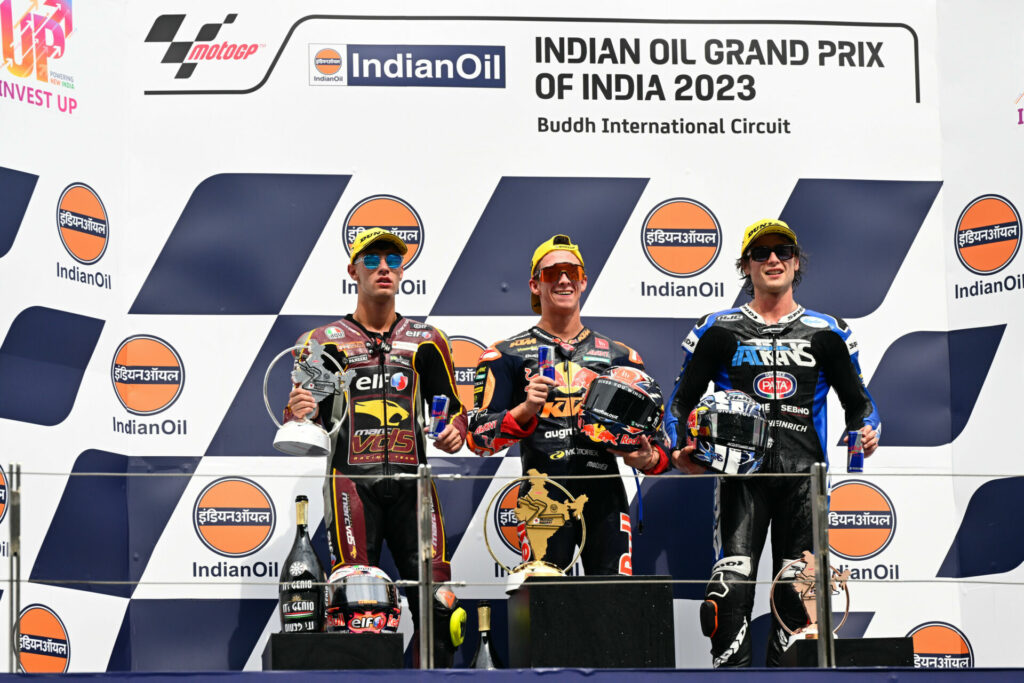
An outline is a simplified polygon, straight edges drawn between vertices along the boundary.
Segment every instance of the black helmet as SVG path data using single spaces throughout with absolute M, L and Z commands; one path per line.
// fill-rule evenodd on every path
M 335 570 L 330 577 L 328 586 L 327 631 L 332 632 L 371 633 L 397 632 L 401 613 L 398 591 L 391 579 L 379 568 L 362 565 L 345 565 Z
M 595 443 L 606 443 L 609 447 L 625 451 L 638 450 L 640 435 L 653 436 L 661 427 L 664 413 L 662 392 L 657 382 L 651 376 L 639 369 L 623 366 L 612 366 L 591 381 L 585 396 L 579 420 L 581 431 Z
M 771 444 L 768 422 L 761 406 L 745 393 L 737 390 L 715 392 L 703 398 L 689 415 L 687 425 L 689 434 L 695 441 L 696 451 L 691 458 L 716 471 L 733 474 L 744 474 L 756 471 L 761 465 L 765 453 Z

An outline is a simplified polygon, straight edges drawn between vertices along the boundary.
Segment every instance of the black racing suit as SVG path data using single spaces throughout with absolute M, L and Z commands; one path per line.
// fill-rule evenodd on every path
M 748 306 L 707 315 L 699 321 L 683 343 L 684 361 L 670 404 L 672 417 L 667 419 L 667 429 L 676 449 L 685 444 L 686 419 L 713 379 L 716 390 L 737 389 L 762 402 L 770 421 L 773 444 L 760 470 L 769 473 L 808 473 L 813 463 L 827 462 L 826 397 L 830 387 L 834 388 L 844 409 L 847 430 L 855 430 L 867 425 L 881 429 L 877 411 L 861 377 L 857 344 L 844 320 L 800 308 L 771 326 Z M 749 624 L 754 597 L 754 584 L 736 584 L 735 580 L 754 580 L 769 526 L 772 534 L 773 577 L 783 566 L 813 547 L 809 478 L 758 478 L 717 480 L 714 549 L 716 560 L 701 611 L 703 632 L 711 637 L 714 666 L 749 666 L 751 659 Z M 793 630 L 807 624 L 807 615 L 793 591 L 776 591 L 776 601 L 786 625 Z M 769 640 L 767 664 L 776 666 L 787 641 L 787 633 L 776 624 Z
M 574 496 L 587 495 L 582 513 L 587 533 L 581 556 L 586 575 L 632 574 L 631 529 L 627 496 L 621 478 L 583 479 L 558 479 L 558 475 L 613 474 L 618 472 L 617 457 L 607 452 L 606 442 L 582 433 L 578 419 L 584 396 L 591 380 L 612 365 L 643 369 L 642 359 L 632 348 L 585 328 L 573 339 L 565 341 L 535 327 L 494 345 L 482 352 L 475 377 L 474 411 L 470 415 L 469 447 L 481 456 L 496 453 L 519 441 L 524 475 L 531 468 L 556 480 Z M 538 369 L 538 345 L 554 346 L 557 386 L 550 389 L 547 404 L 523 429 L 508 411 L 525 400 L 525 388 Z M 538 558 L 566 569 L 571 562 L 581 526 L 567 525 L 553 535 L 548 543 L 546 556 Z M 651 472 L 667 469 L 667 443 L 656 445 L 660 458 Z M 522 486 L 520 500 L 528 487 Z
M 327 534 L 333 570 L 345 564 L 379 565 L 382 543 L 386 541 L 403 580 L 418 580 L 417 481 L 389 478 L 398 473 L 416 473 L 418 465 L 426 462 L 427 448 L 422 422 L 424 402 L 439 394 L 448 395 L 450 422 L 465 436 L 467 413 L 457 397 L 449 342 L 441 330 L 399 316 L 386 334 L 371 333 L 350 316 L 304 333 L 296 343 L 301 346 L 311 340 L 319 341 L 345 372 L 352 371 L 345 396 L 329 396 L 319 403 L 316 420 L 329 430 L 340 420 L 342 424 L 335 440 L 324 487 Z M 440 503 L 434 488 L 432 528 L 433 581 L 450 581 L 451 575 Z M 412 587 L 406 591 L 414 621 L 418 616 L 418 591 Z M 439 666 L 450 658 L 449 652 L 443 660 L 439 648 L 434 654 Z M 371 479 L 348 479 L 348 474 L 376 476 Z M 285 420 L 296 419 L 286 408 Z

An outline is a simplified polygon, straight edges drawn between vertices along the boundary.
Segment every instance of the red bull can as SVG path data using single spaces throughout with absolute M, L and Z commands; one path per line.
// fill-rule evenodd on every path
M 861 433 L 858 431 L 848 431 L 848 450 L 847 473 L 862 473 L 864 466 L 864 452 Z
M 538 357 L 538 365 L 542 376 L 552 379 L 556 379 L 556 374 L 554 364 L 554 347 L 542 345 L 537 347 Z
M 428 437 L 435 440 L 446 427 L 448 422 L 449 398 L 447 395 L 435 395 L 432 400 Z

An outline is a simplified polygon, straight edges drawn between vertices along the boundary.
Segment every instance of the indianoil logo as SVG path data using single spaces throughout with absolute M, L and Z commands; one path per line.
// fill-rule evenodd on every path
M 925 623 L 913 628 L 906 636 L 913 639 L 914 661 L 915 668 L 952 668 L 957 669 L 974 667 L 973 650 L 969 641 L 961 630 L 950 624 L 938 621 Z
M 81 183 L 74 183 L 63 190 L 58 202 L 57 215 L 58 234 L 64 247 L 73 258 L 80 263 L 87 265 L 95 263 L 101 259 L 107 248 L 109 236 L 108 214 L 98 194 L 90 187 Z
M 49 608 L 40 604 L 34 604 L 24 608 L 19 617 L 17 635 L 18 639 L 17 648 L 20 669 L 27 673 L 63 673 L 67 671 L 70 659 L 70 640 L 65 626 L 57 614 Z
M 6 515 L 9 489 L 5 471 L 3 469 L 0 465 L 0 522 L 2 522 Z
M 861 480 L 848 480 L 831 489 L 829 508 L 829 543 L 831 551 L 840 557 L 850 560 L 864 560 L 879 554 L 887 547 L 893 538 L 896 526 L 896 517 L 894 507 L 889 497 L 877 486 Z
M 341 69 L 342 63 L 342 58 L 340 54 L 337 50 L 330 48 L 322 48 L 314 55 L 313 62 L 314 66 L 318 72 L 324 75 L 334 75 Z
M 117 397 L 127 411 L 136 415 L 151 415 L 161 412 L 171 406 L 181 394 L 185 379 L 183 362 L 175 349 L 166 341 L 150 335 L 136 335 L 123 340 L 115 352 L 111 370 L 112 380 Z
M 242 557 L 250 555 L 261 549 L 272 536 L 276 521 L 276 513 L 272 500 L 265 490 L 253 481 L 239 477 L 225 477 L 212 482 L 197 497 L 193 512 L 194 527 L 199 538 L 205 546 L 217 554 L 228 557 Z
M 970 202 L 958 218 L 954 238 L 954 244 L 958 258 L 965 268 L 979 275 L 990 275 L 1000 271 L 1010 264 L 1018 252 L 1021 240 L 1021 219 L 1015 207 L 1005 197 L 992 194 L 978 197 Z
M 449 338 L 451 344 L 457 393 L 460 401 L 467 411 L 473 406 L 473 396 L 475 381 L 476 366 L 481 354 L 485 349 L 485 345 L 479 341 L 470 337 L 462 336 L 453 336 Z
M 692 199 L 674 198 L 658 204 L 646 217 L 641 232 L 642 245 L 649 262 L 668 276 L 684 278 L 694 276 L 707 270 L 715 261 L 719 253 L 722 240 L 720 224 L 708 207 Z
M 408 247 L 408 251 L 404 258 L 403 267 L 407 268 L 415 262 L 423 243 L 424 235 L 422 222 L 418 214 L 412 206 L 398 197 L 389 195 L 376 195 L 361 200 L 351 209 L 346 218 L 344 240 L 346 253 L 350 254 L 356 235 L 372 227 L 381 227 L 398 236 Z
M 518 527 L 519 521 L 516 515 L 516 509 L 518 504 L 519 488 L 522 482 L 517 481 L 508 485 L 499 493 L 493 513 L 493 525 L 504 545 L 519 556 L 521 556 L 521 545 L 518 534 Z

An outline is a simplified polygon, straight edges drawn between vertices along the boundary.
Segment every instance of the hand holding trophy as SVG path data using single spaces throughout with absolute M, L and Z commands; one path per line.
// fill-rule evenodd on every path
M 341 426 L 339 421 L 330 432 L 303 417 L 281 424 L 276 417 L 268 396 L 268 384 L 271 371 L 276 363 L 286 355 L 293 354 L 296 359 L 291 375 L 292 382 L 309 391 L 318 403 L 328 396 L 347 393 L 347 375 L 333 357 L 324 353 L 323 344 L 311 339 L 307 345 L 298 345 L 283 351 L 272 360 L 265 375 L 263 387 L 264 401 L 271 418 L 278 427 L 273 444 L 276 449 L 289 455 L 314 456 L 328 455 L 331 450 L 331 439 Z M 331 372 L 324 364 L 325 359 L 329 359 L 338 372 Z

